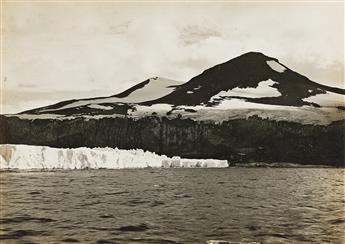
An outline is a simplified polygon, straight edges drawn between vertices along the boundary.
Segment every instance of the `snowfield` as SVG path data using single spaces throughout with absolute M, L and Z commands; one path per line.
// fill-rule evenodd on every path
M 271 86 L 278 83 L 270 79 L 269 79 L 265 81 L 261 81 L 256 88 L 241 88 L 237 87 L 227 91 L 222 91 L 219 93 L 210 98 L 211 103 L 214 100 L 229 96 L 240 97 L 254 98 L 273 97 L 278 97 L 282 95 L 276 88 L 275 88 Z
M 331 92 L 327 92 L 324 94 L 319 94 L 302 99 L 303 101 L 315 103 L 323 107 L 334 107 L 341 106 L 345 107 L 345 96 L 343 95 Z
M 185 167 L 221 168 L 228 167 L 227 160 L 205 159 L 188 159 L 177 157 L 168 157 L 164 155 L 160 155 L 139 149 L 131 150 L 124 150 L 109 148 L 87 148 L 85 147 L 72 149 L 58 148 L 43 146 L 15 145 L 5 144 L 0 144 L 0 170 L 14 169 L 25 170 L 42 170 L 65 169 L 98 169 L 102 168 L 109 169 L 138 168 L 154 168 Z

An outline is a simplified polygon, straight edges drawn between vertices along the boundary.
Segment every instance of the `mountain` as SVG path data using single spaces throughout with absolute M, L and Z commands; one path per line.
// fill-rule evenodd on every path
M 247 112 L 263 117 L 267 117 L 276 120 L 284 120 L 305 123 L 323 124 L 342 119 L 344 115 L 341 110 L 345 110 L 345 90 L 327 86 L 317 83 L 291 70 L 276 59 L 257 52 L 250 52 L 213 67 L 174 89 L 170 94 L 155 100 L 142 103 L 143 105 L 157 107 L 158 104 L 167 104 L 172 105 L 168 114 L 179 114 L 183 117 L 200 120 L 209 119 L 215 122 L 221 122 L 226 121 L 230 118 L 243 118 Z M 145 110 L 141 105 L 140 109 Z M 193 116 L 189 112 L 194 112 Z
M 53 105 L 22 112 L 20 114 L 0 116 L 0 143 L 43 145 L 58 147 L 105 146 L 127 149 L 139 148 L 170 156 L 179 156 L 189 158 L 208 158 L 225 159 L 232 163 L 265 162 L 284 162 L 306 164 L 344 165 L 345 99 L 345 90 L 319 84 L 291 70 L 276 59 L 257 52 L 250 52 L 208 69 L 184 83 L 168 79 L 156 77 L 144 81 L 119 94 L 113 96 L 64 101 Z
M 261 53 L 250 52 L 213 67 L 207 70 L 185 83 L 158 77 L 148 79 L 130 88 L 119 94 L 108 97 L 100 97 L 85 99 L 64 101 L 50 106 L 26 111 L 20 114 L 45 114 L 69 116 L 108 115 L 120 114 L 127 115 L 133 110 L 146 110 L 151 113 L 155 110 L 162 111 L 167 110 L 164 115 L 170 115 L 176 113 L 184 113 L 199 110 L 207 111 L 212 109 L 211 113 L 215 113 L 215 109 L 227 110 L 252 108 L 259 109 L 288 110 L 292 107 L 331 107 L 345 110 L 344 99 L 345 90 L 319 84 L 291 70 L 274 58 L 269 57 Z
M 250 52 L 222 64 L 217 65 L 205 71 L 201 74 L 193 78 L 185 84 L 178 86 L 176 90 L 166 96 L 149 103 L 166 103 L 178 105 L 195 105 L 204 104 L 211 106 L 218 104 L 226 98 L 243 98 L 247 101 L 258 103 L 279 105 L 292 106 L 298 106 L 309 105 L 320 106 L 318 104 L 308 101 L 308 98 L 320 94 L 326 94 L 331 93 L 344 95 L 345 91 L 341 89 L 330 87 L 316 83 L 301 75 L 291 70 L 274 58 L 268 57 L 261 53 Z

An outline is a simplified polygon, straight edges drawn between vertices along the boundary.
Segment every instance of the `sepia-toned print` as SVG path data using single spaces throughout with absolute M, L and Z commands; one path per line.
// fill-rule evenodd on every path
M 43 1 L 1 0 L 1 11 L 0 196 L 0 243 L 202 243 L 206 244 L 303 243 L 343 243 L 345 239 L 345 174 L 344 1 L 80 1 L 50 0 Z

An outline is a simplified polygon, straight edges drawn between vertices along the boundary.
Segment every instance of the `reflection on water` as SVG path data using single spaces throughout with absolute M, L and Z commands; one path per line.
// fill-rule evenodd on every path
M 210 240 L 225 240 L 235 242 L 290 243 L 341 243 L 344 237 L 345 224 L 344 169 L 295 169 L 232 168 L 228 169 L 169 169 L 113 170 L 1 173 L 1 200 L 0 243 L 7 243 L 118 243 L 205 243 Z

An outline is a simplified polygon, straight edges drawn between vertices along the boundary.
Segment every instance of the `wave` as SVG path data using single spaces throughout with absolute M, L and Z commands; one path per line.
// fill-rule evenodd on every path
M 177 156 L 173 157 L 168 157 L 165 155 L 158 155 L 154 153 L 140 149 L 124 150 L 116 148 L 89 148 L 83 147 L 70 149 L 68 148 L 54 148 L 46 146 L 16 145 L 12 144 L 0 144 L 0 170 L 12 170 L 16 169 L 23 170 L 33 170 L 37 169 L 41 170 L 68 169 L 112 169 L 135 168 L 156 168 L 183 167 L 192 168 L 196 167 L 211 168 L 221 168 L 228 167 L 228 160 L 206 159 L 190 159 L 182 158 Z

